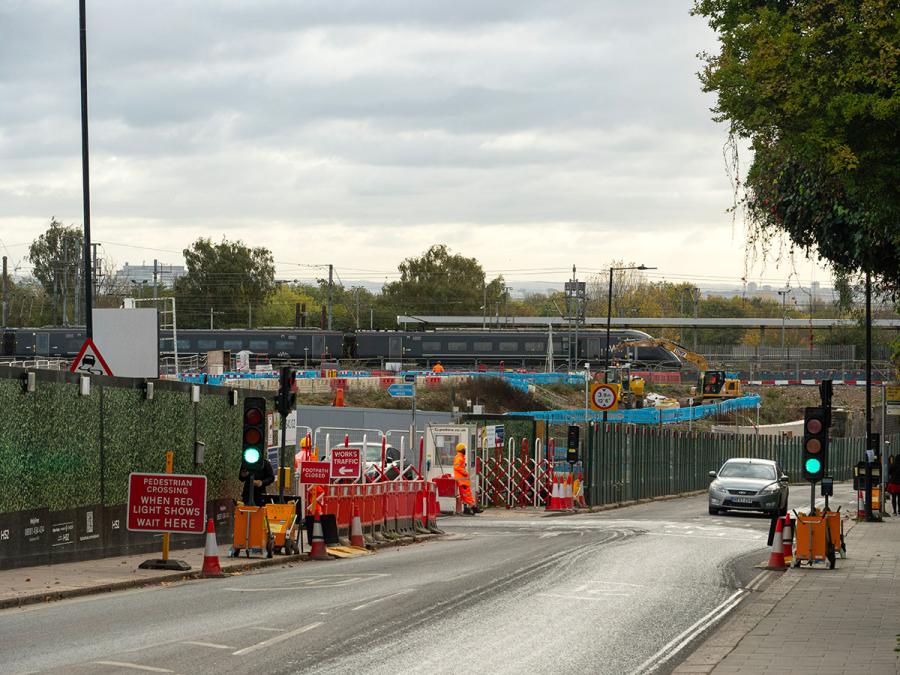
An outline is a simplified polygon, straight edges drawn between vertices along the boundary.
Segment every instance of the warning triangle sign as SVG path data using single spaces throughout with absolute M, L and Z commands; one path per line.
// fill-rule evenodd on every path
M 73 373 L 103 375 L 112 376 L 113 374 L 106 362 L 91 338 L 87 338 L 69 369 Z

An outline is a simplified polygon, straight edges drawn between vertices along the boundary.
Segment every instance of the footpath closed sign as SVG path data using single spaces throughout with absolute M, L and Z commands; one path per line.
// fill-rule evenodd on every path
M 361 472 L 361 448 L 343 448 L 337 447 L 331 449 L 331 478 L 336 479 L 359 479 Z
M 299 481 L 303 485 L 322 484 L 328 484 L 330 481 L 330 462 L 324 461 L 301 461 L 299 471 L 300 476 Z
M 205 531 L 205 516 L 207 481 L 205 476 L 193 475 L 131 473 L 129 477 L 127 527 L 129 531 L 187 533 L 201 533 Z

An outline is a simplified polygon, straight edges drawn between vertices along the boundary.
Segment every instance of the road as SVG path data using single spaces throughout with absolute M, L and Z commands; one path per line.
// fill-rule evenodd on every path
M 503 673 L 535 671 L 621 673 L 669 669 L 683 656 L 695 638 L 774 573 L 752 569 L 751 565 L 765 559 L 766 518 L 750 515 L 708 516 L 705 496 L 640 505 L 596 514 L 551 517 L 515 512 L 441 519 L 448 537 L 349 560 L 301 563 L 225 579 L 196 581 L 65 601 L 0 612 L 3 672 L 110 673 L 215 673 L 456 672 L 465 669 Z M 791 503 L 802 504 L 804 489 L 794 489 Z

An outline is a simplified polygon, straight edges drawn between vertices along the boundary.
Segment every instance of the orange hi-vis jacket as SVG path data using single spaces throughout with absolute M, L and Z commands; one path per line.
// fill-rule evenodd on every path
M 457 483 L 460 495 L 464 503 L 471 505 L 475 505 L 475 500 L 472 494 L 468 471 L 466 465 L 466 458 L 464 452 L 457 452 L 454 461 L 454 477 Z

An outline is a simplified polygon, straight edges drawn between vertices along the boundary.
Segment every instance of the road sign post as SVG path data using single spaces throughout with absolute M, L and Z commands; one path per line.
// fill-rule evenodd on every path
M 207 480 L 205 476 L 173 474 L 173 454 L 170 450 L 166 455 L 166 472 L 162 474 L 131 473 L 129 477 L 128 500 L 126 526 L 129 531 L 162 532 L 162 558 L 146 560 L 138 566 L 142 569 L 159 569 L 185 571 L 191 568 L 183 561 L 169 559 L 170 536 L 171 532 L 201 534 L 205 529 Z

